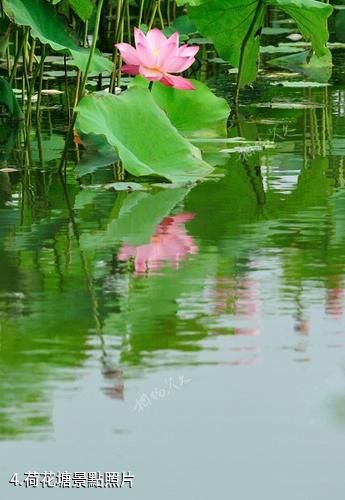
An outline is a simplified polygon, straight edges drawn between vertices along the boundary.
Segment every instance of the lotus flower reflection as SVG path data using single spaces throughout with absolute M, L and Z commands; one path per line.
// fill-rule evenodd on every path
M 135 75 L 139 74 L 151 81 L 159 81 L 164 84 L 178 89 L 191 90 L 195 89 L 191 82 L 182 77 L 173 75 L 170 73 L 181 73 L 190 67 L 195 61 L 195 56 L 199 49 L 199 46 L 191 46 L 183 45 L 179 48 L 179 34 L 176 32 L 168 38 L 158 29 L 152 29 L 145 35 L 140 29 L 134 28 L 135 48 L 126 43 L 118 43 L 116 46 L 120 52 L 123 59 L 126 64 L 122 67 L 122 71 L 128 74 Z
M 186 232 L 185 228 L 182 224 L 193 218 L 193 214 L 189 213 L 185 213 L 174 216 L 164 218 L 157 228 L 149 243 L 137 246 L 124 245 L 120 250 L 118 257 L 119 261 L 127 261 L 134 257 L 135 272 L 139 273 L 143 273 L 147 271 L 160 269 L 165 262 L 169 262 L 177 267 L 179 262 L 186 258 L 187 254 L 196 254 L 198 249 L 193 240 Z

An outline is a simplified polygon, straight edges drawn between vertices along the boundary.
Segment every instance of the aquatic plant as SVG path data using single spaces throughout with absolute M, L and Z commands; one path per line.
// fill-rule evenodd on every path
M 134 32 L 136 48 L 126 43 L 121 43 L 115 44 L 126 64 L 122 67 L 122 71 L 129 74 L 134 75 L 140 74 L 150 81 L 159 81 L 165 85 L 179 89 L 190 90 L 194 90 L 196 87 L 185 78 L 172 75 L 171 73 L 181 73 L 190 67 L 195 61 L 195 56 L 199 49 L 199 46 L 191 46 L 183 45 L 179 48 L 179 33 L 176 32 L 168 38 L 158 29 L 149 30 L 146 35 L 139 29 L 135 27 Z
M 239 67 L 235 97 L 238 101 L 240 87 L 248 84 L 254 81 L 257 74 L 261 32 L 265 25 L 266 14 L 270 7 L 277 7 L 290 16 L 296 23 L 298 28 L 305 39 L 311 42 L 313 53 L 320 58 L 326 55 L 329 51 L 326 45 L 329 35 L 327 21 L 333 10 L 330 4 L 315 0 L 202 0 L 176 0 L 178 5 L 189 4 L 189 15 L 196 24 L 199 31 L 213 42 L 220 55 L 233 66 Z
M 225 101 L 214 96 L 207 86 L 199 82 L 203 77 L 199 61 L 194 65 L 198 49 L 194 35 L 201 37 L 202 54 L 210 50 L 238 69 L 237 83 L 232 96 L 237 104 L 241 87 L 255 81 L 259 58 L 261 32 L 271 11 L 279 9 L 292 18 L 305 40 L 310 43 L 305 60 L 330 68 L 331 58 L 327 43 L 329 34 L 327 21 L 333 9 L 329 4 L 316 0 L 113 0 L 106 1 L 76 0 L 0 0 L 0 53 L 4 60 L 4 72 L 11 87 L 22 89 L 21 102 L 25 112 L 25 142 L 29 141 L 33 96 L 38 92 L 36 110 L 38 122 L 47 57 L 57 53 L 64 57 L 57 63 L 63 66 L 65 89 L 63 103 L 67 112 L 66 143 L 59 169 L 65 168 L 75 127 L 83 134 L 92 132 L 112 147 L 120 159 L 122 169 L 133 175 L 155 175 L 173 182 L 185 180 L 194 181 L 209 174 L 213 168 L 202 159 L 202 152 L 189 142 L 190 138 L 226 136 L 226 130 L 229 108 Z M 159 147 L 146 131 L 151 130 L 162 130 L 165 145 L 179 143 L 185 155 L 177 160 L 174 146 L 168 155 L 168 149 Z M 75 85 L 71 85 L 70 65 L 76 68 Z M 151 120 L 149 127 L 138 119 L 139 112 Z M 108 97 L 93 91 L 96 77 L 98 91 L 107 88 Z M 116 119 L 104 108 L 105 104 L 110 109 L 116 109 Z M 187 78 L 176 75 L 190 69 Z M 121 74 L 140 77 L 123 79 Z M 126 96 L 113 95 L 122 91 Z M 146 89 L 149 80 L 151 93 Z M 130 87 L 141 87 L 137 91 Z

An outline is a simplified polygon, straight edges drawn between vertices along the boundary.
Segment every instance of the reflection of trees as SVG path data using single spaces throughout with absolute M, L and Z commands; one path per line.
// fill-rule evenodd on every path
M 22 251 L 20 257 L 21 274 L 16 281 L 2 273 L 0 278 L 1 288 L 7 290 L 1 292 L 0 341 L 1 346 L 0 355 L 1 374 L 0 381 L 0 434 L 4 436 L 15 434 L 20 434 L 47 426 L 49 421 L 51 392 L 57 379 L 71 378 L 72 374 L 72 367 L 77 368 L 86 357 L 86 341 L 88 332 L 93 326 L 93 319 L 90 310 L 90 302 L 83 278 L 76 269 L 69 272 L 62 287 L 58 270 L 54 265 L 54 250 L 45 249 L 36 251 Z M 11 283 L 11 288 L 6 285 L 7 278 Z M 69 257 L 74 257 L 73 251 Z M 61 259 L 61 265 L 66 263 Z
M 63 380 L 75 376 L 75 368 L 81 367 L 89 355 L 89 336 L 99 342 L 100 369 L 104 378 L 104 393 L 118 400 L 124 397 L 123 371 L 162 364 L 197 363 L 207 337 L 218 334 L 257 334 L 260 326 L 260 288 L 253 281 L 251 270 L 258 256 L 274 254 L 282 272 L 283 292 L 296 308 L 296 330 L 302 335 L 308 335 L 308 324 L 304 312 L 306 283 L 315 282 L 327 290 L 326 308 L 329 313 L 340 314 L 342 307 L 345 231 L 345 196 L 340 192 L 333 195 L 334 186 L 341 185 L 342 167 L 339 143 L 334 140 L 330 118 L 325 115 L 327 108 L 294 112 L 292 128 L 281 139 L 279 151 L 230 158 L 224 168 L 227 174 L 217 182 L 203 183 L 193 188 L 124 193 L 79 190 L 75 184 L 65 185 L 50 171 L 17 173 L 0 179 L 0 188 L 8 199 L 15 194 L 20 208 L 0 207 L 0 226 L 2 271 L 0 277 L 0 407 L 0 433 L 4 436 L 24 434 L 35 429 L 39 431 L 49 428 L 51 389 Z M 118 249 L 144 245 L 151 239 L 161 220 L 170 221 L 185 211 L 196 213 L 196 217 L 173 231 L 185 245 L 176 253 L 189 254 L 192 241 L 199 245 L 199 255 L 189 257 L 175 269 L 165 265 L 167 253 L 155 273 L 142 272 L 137 277 L 126 261 L 118 262 Z M 271 125 L 251 124 L 240 129 L 249 140 L 271 139 Z M 283 172 L 286 167 L 297 170 L 296 182 L 284 190 L 274 183 L 275 169 Z M 303 131 L 304 143 L 296 139 L 295 127 Z M 253 349 L 249 338 L 245 336 L 242 349 Z M 336 128 L 341 131 L 345 125 L 339 117 Z
M 302 110 L 269 110 L 262 108 L 252 111 L 251 124 L 238 122 L 233 135 L 241 135 L 252 141 L 272 139 L 272 133 L 280 144 L 279 153 L 271 152 L 253 155 L 239 159 L 230 158 L 225 179 L 215 184 L 213 192 L 209 192 L 208 185 L 203 185 L 195 189 L 187 200 L 186 209 L 197 211 L 199 216 L 191 224 L 192 233 L 198 234 L 205 241 L 210 239 L 218 244 L 221 251 L 231 259 L 236 258 L 239 263 L 249 259 L 259 251 L 273 249 L 278 251 L 284 272 L 284 279 L 295 291 L 295 302 L 300 302 L 297 291 L 303 289 L 303 283 L 313 279 L 331 291 L 341 287 L 344 268 L 343 249 L 345 234 L 342 225 L 345 203 L 342 194 L 331 197 L 334 187 L 343 186 L 343 147 L 340 136 L 345 127 L 343 108 L 343 91 L 336 91 L 333 95 L 325 88 L 313 92 L 309 89 L 299 91 L 302 99 L 316 103 L 319 107 Z M 278 169 L 284 174 L 284 168 L 298 172 L 298 178 L 288 191 L 275 186 L 274 177 Z M 279 100 L 276 89 L 266 91 L 266 97 L 272 101 Z M 296 97 L 296 88 L 290 92 L 292 104 Z M 284 100 L 288 102 L 289 91 L 284 88 Z M 218 223 L 204 225 L 207 218 Z M 303 320 L 303 314 L 299 314 L 298 322 Z M 300 136 L 296 136 L 296 122 Z M 273 125 L 276 118 L 277 126 Z
M 201 244 L 201 256 L 184 264 L 178 272 L 166 269 L 159 275 L 139 279 L 126 271 L 125 267 L 117 268 L 110 250 L 103 259 L 103 268 L 97 271 L 97 289 L 100 295 L 101 312 L 106 333 L 122 336 L 122 361 L 134 364 L 153 361 L 155 351 L 167 351 L 177 349 L 191 353 L 200 349 L 200 341 L 209 334 L 212 309 L 216 296 L 206 294 L 211 280 L 222 278 L 229 283 L 239 283 L 244 280 L 254 256 L 273 249 L 279 257 L 283 271 L 283 279 L 291 291 L 290 298 L 296 305 L 296 329 L 302 333 L 308 329 L 303 313 L 303 284 L 314 279 L 327 288 L 335 287 L 330 276 L 341 276 L 344 270 L 341 247 L 345 234 L 339 226 L 339 217 L 333 207 L 334 200 L 330 197 L 335 178 L 329 178 L 329 158 L 318 157 L 319 144 L 321 153 L 328 147 L 330 127 L 322 107 L 312 113 L 308 109 L 294 117 L 303 128 L 303 134 L 308 146 L 296 152 L 295 134 L 292 128 L 293 141 L 288 134 L 284 137 L 286 154 L 250 155 L 245 162 L 231 158 L 228 164 L 226 176 L 215 184 L 204 183 L 193 189 L 186 198 L 185 209 L 197 213 L 196 218 L 188 223 L 187 229 Z M 300 167 L 297 183 L 287 192 L 270 185 L 270 163 L 282 169 L 286 160 L 292 164 L 297 161 Z M 256 127 L 244 127 L 249 139 L 258 139 Z M 112 222 L 105 226 L 101 223 L 96 243 Z M 239 291 L 229 286 L 223 292 L 231 297 Z M 94 217 L 94 212 L 86 208 L 82 214 L 88 216 Z M 113 212 L 120 213 L 118 196 Z M 125 203 L 132 195 L 126 195 L 120 202 Z M 263 163 L 268 169 L 268 174 L 260 167 Z M 322 89 L 321 99 L 327 95 Z M 336 229 L 337 241 L 332 236 Z M 133 221 L 128 218 L 128 228 Z M 226 332 L 235 333 L 230 327 Z M 265 129 L 259 132 L 265 137 Z M 322 123 L 328 130 L 322 130 Z M 234 314 L 230 307 L 229 313 Z
M 94 327 L 89 295 L 80 266 L 75 262 L 78 255 L 74 242 L 69 233 L 65 207 L 57 181 L 51 185 L 49 191 L 41 191 L 45 185 L 44 173 L 30 176 L 24 174 L 21 179 L 23 186 L 12 184 L 13 194 L 21 196 L 21 211 L 8 208 L 0 209 L 0 254 L 2 265 L 0 282 L 0 436 L 5 437 L 17 436 L 30 432 L 45 430 L 50 423 L 51 403 L 51 392 L 55 385 L 56 378 L 67 379 L 74 376 L 71 368 L 80 366 L 86 356 L 86 346 L 88 331 Z

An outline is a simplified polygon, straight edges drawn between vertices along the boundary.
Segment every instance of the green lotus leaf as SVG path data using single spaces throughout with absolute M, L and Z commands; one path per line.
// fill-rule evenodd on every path
M 118 96 L 102 93 L 96 93 L 83 98 L 78 107 L 77 129 L 82 133 L 87 134 L 95 133 L 105 136 L 107 140 L 117 151 L 126 170 L 135 176 L 154 175 L 165 178 L 173 182 L 192 182 L 209 174 L 213 170 L 206 162 L 202 160 L 200 151 L 184 138 L 180 134 L 163 111 L 159 108 L 150 92 L 144 88 L 135 86 Z
M 53 6 L 42 0 L 4 0 L 3 5 L 6 15 L 17 25 L 30 27 L 32 36 L 39 39 L 41 43 L 50 45 L 52 49 L 71 56 L 73 64 L 83 71 L 85 70 L 89 56 L 89 50 L 78 45 L 78 41 L 74 37 L 66 25 L 62 16 L 59 16 Z M 90 71 L 95 73 L 112 72 L 113 64 L 109 60 L 101 55 L 97 50 L 92 60 Z

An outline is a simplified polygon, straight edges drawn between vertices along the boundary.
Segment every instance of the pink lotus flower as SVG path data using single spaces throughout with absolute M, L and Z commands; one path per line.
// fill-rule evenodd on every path
M 164 218 L 157 228 L 149 243 L 137 246 L 124 245 L 120 250 L 118 257 L 119 261 L 127 261 L 134 257 L 135 272 L 139 273 L 143 273 L 150 270 L 156 270 L 161 268 L 164 262 L 170 262 L 177 267 L 178 263 L 182 260 L 189 254 L 196 254 L 198 249 L 192 238 L 187 234 L 185 228 L 181 225 L 194 217 L 192 213 L 186 213 Z
M 159 81 L 164 84 L 178 89 L 191 90 L 196 89 L 188 80 L 182 77 L 172 75 L 171 73 L 179 73 L 184 71 L 194 63 L 196 54 L 199 50 L 199 46 L 191 46 L 183 45 L 179 48 L 179 35 L 176 31 L 170 38 L 166 38 L 164 34 L 158 29 L 151 29 L 146 35 L 136 27 L 134 31 L 136 49 L 127 43 L 119 43 L 115 45 L 119 50 L 123 59 L 126 64 L 122 67 L 122 71 L 129 74 L 134 75 L 140 74 L 150 81 Z

